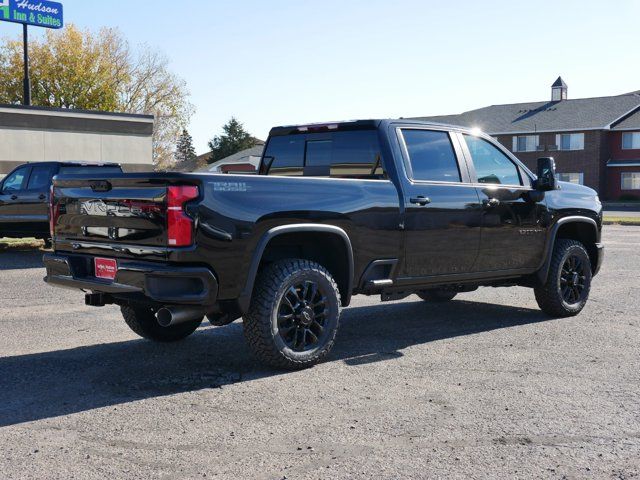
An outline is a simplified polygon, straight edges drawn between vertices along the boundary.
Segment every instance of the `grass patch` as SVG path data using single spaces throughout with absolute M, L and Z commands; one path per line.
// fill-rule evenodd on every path
M 44 241 L 33 238 L 0 238 L 0 251 L 19 250 L 27 250 L 40 249 L 44 247 Z
M 609 216 L 604 215 L 603 224 L 606 225 L 617 225 L 636 226 L 640 226 L 640 218 L 638 217 Z

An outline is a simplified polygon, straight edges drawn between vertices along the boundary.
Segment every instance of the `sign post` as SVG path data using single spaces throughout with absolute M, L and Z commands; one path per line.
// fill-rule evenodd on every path
M 58 29 L 63 27 L 63 7 L 61 3 L 44 0 L 0 0 L 0 21 L 19 23 L 23 24 L 23 37 L 24 59 L 23 103 L 26 105 L 31 105 L 31 93 L 29 73 L 28 38 L 28 25 L 49 28 Z
M 28 43 L 28 24 L 23 24 L 23 37 L 24 67 L 23 94 L 23 104 L 27 106 L 31 106 L 31 89 L 29 73 L 29 66 Z

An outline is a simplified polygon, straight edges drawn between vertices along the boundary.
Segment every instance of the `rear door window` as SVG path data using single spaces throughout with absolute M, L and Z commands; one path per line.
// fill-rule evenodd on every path
M 28 183 L 27 190 L 34 191 L 39 191 L 48 190 L 55 167 L 51 166 L 34 166 L 32 170 Z
M 461 182 L 461 176 L 456 155 L 448 132 L 417 129 L 402 129 L 402 133 L 409 157 L 413 179 L 421 181 L 454 182 Z

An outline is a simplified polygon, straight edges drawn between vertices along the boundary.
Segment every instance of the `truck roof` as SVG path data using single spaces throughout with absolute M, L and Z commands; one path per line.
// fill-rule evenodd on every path
M 376 129 L 383 123 L 389 123 L 411 125 L 419 125 L 444 127 L 464 131 L 470 131 L 471 129 L 457 125 L 451 125 L 442 123 L 427 121 L 400 118 L 398 119 L 368 119 L 324 122 L 273 127 L 270 132 L 270 136 L 278 136 L 295 134 L 312 132 L 333 131 L 363 130 Z
M 368 120 L 357 120 L 341 121 L 325 122 L 273 127 L 270 131 L 270 136 L 277 136 L 318 131 L 334 131 L 357 130 L 365 130 L 377 128 L 381 121 L 379 120 L 370 119 Z
M 113 162 L 92 162 L 70 161 L 42 161 L 38 162 L 27 162 L 28 165 L 33 166 L 47 165 L 68 166 L 97 167 L 121 167 L 121 164 Z

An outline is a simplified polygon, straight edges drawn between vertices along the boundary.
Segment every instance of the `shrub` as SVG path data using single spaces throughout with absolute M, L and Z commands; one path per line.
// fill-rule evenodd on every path
M 623 194 L 619 196 L 619 201 L 630 201 L 634 202 L 636 201 L 640 201 L 640 197 L 636 195 L 632 194 Z

